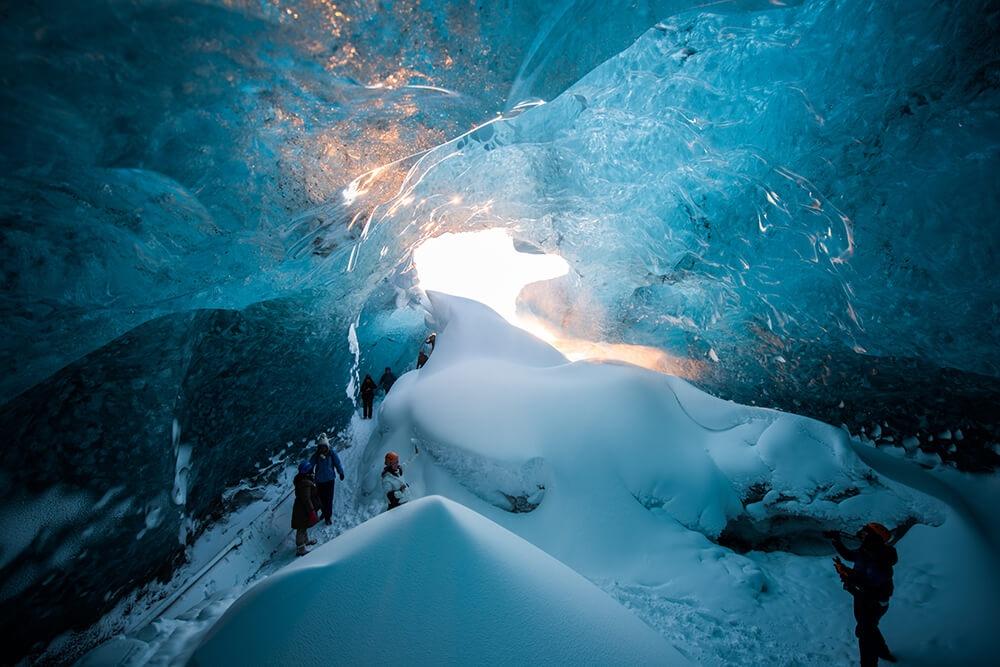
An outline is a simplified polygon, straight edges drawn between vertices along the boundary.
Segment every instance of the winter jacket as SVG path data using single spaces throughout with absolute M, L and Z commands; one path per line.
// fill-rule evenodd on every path
M 374 397 L 377 387 L 375 381 L 369 376 L 367 376 L 361 385 L 360 389 L 360 393 L 363 398 L 369 399 Z
M 845 559 L 853 562 L 854 566 L 849 579 L 850 593 L 868 597 L 887 603 L 893 592 L 893 566 L 899 561 L 895 548 L 887 544 L 870 545 L 863 543 L 859 549 L 848 549 L 839 539 L 834 541 L 834 545 L 839 554 Z
M 310 460 L 314 464 L 315 482 L 320 483 L 334 481 L 338 475 L 343 479 L 344 473 L 341 462 L 338 455 L 331 449 L 322 457 L 319 452 L 315 453 Z
M 379 383 L 380 386 L 386 394 L 389 392 L 392 386 L 396 380 L 396 376 L 390 371 L 386 371 L 381 377 Z
M 291 524 L 292 529 L 306 529 L 312 526 L 311 515 L 318 510 L 320 504 L 316 485 L 310 474 L 298 473 L 293 480 L 295 492 L 295 499 L 292 511 Z
M 403 477 L 403 469 L 401 465 L 395 473 L 387 465 L 382 472 L 382 487 L 391 508 L 395 507 L 408 501 L 408 488 Z

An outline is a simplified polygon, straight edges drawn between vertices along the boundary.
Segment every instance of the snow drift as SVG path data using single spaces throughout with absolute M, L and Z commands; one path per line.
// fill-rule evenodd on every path
M 191 665 L 315 665 L 333 662 L 340 664 L 686 664 L 687 660 L 641 621 L 585 579 L 535 547 L 465 507 L 441 497 L 427 497 L 377 517 L 334 540 L 252 589 L 223 616 L 194 654 Z
M 623 364 L 568 362 L 560 353 L 477 302 L 430 292 L 434 320 L 439 332 L 437 348 L 425 368 L 401 376 L 379 411 L 379 426 L 366 451 L 366 490 L 377 500 L 379 461 L 390 448 L 412 461 L 405 469 L 414 496 L 440 494 L 461 502 L 513 531 L 591 579 L 632 581 L 670 586 L 678 594 L 750 604 L 767 588 L 767 577 L 753 561 L 716 544 L 727 529 L 770 536 L 815 537 L 824 529 L 854 530 L 872 519 L 894 526 L 909 521 L 938 522 L 937 510 L 922 496 L 876 474 L 855 455 L 844 431 L 808 418 L 717 400 L 679 379 Z

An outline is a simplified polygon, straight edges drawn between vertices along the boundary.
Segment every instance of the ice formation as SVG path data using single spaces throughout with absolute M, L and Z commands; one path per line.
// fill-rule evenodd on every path
M 944 6 L 922 12 L 905 11 L 896 3 L 811 2 L 777 12 L 718 14 L 685 13 L 664 19 L 624 51 L 594 69 L 551 103 L 489 126 L 484 136 L 444 147 L 422 161 L 403 193 L 407 204 L 384 208 L 375 219 L 386 236 L 419 231 L 405 222 L 427 220 L 426 230 L 506 226 L 523 238 L 565 256 L 605 308 L 609 326 L 629 336 L 683 349 L 700 341 L 733 361 L 777 338 L 786 349 L 801 344 L 881 355 L 914 356 L 968 371 L 996 374 L 999 362 L 993 327 L 982 328 L 980 314 L 991 311 L 995 294 L 990 263 L 995 242 L 992 233 L 980 247 L 976 230 L 988 225 L 979 196 L 997 191 L 996 171 L 989 166 L 997 147 L 990 108 L 996 92 L 968 71 L 948 85 L 931 75 L 950 28 L 966 17 Z M 365 255 L 372 257 L 384 241 L 375 231 Z M 969 203 L 961 212 L 940 208 L 939 201 Z M 920 40 L 936 47 L 915 51 L 898 45 Z M 933 186 L 914 190 L 905 179 L 922 182 L 931 173 Z M 839 37 L 850 34 L 850 47 L 830 49 Z M 940 159 L 944 149 L 966 157 L 956 162 Z M 956 214 L 983 224 L 954 226 Z M 858 67 L 859 58 L 878 66 Z

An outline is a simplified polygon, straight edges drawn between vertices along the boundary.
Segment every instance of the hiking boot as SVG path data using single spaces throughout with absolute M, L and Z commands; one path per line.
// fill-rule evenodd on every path
M 317 544 L 317 540 L 313 539 L 312 539 L 307 542 L 308 547 L 309 546 L 312 546 Z
M 304 547 L 300 547 L 296 549 L 296 554 L 295 554 L 297 557 L 306 555 L 310 552 Z
M 329 526 L 332 525 L 332 520 L 329 518 L 325 518 L 325 525 Z

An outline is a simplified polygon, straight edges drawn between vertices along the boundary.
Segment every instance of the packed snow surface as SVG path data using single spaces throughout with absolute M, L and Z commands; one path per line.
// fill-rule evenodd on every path
M 452 501 L 432 495 L 375 518 L 339 537 L 256 586 L 229 610 L 213 628 L 191 660 L 191 665 L 311 665 L 332 662 L 340 664 L 687 664 L 687 660 L 645 624 L 587 580 L 547 554 L 480 515 Z
M 755 531 L 817 535 L 823 529 L 855 530 L 872 519 L 894 526 L 906 521 L 937 522 L 939 517 L 932 504 L 903 486 L 880 477 L 854 454 L 845 431 L 804 417 L 722 401 L 700 391 L 682 380 L 625 364 L 570 362 L 556 350 L 477 302 L 432 292 L 433 316 L 439 331 L 437 348 L 424 368 L 401 377 L 381 408 L 379 430 L 369 445 L 367 490 L 377 488 L 378 462 L 389 449 L 406 457 L 422 449 L 407 472 L 414 494 L 442 493 L 471 506 L 591 577 L 629 576 L 645 582 L 668 582 L 689 594 L 714 594 L 750 602 L 764 589 L 764 576 L 752 562 L 714 544 L 729 526 L 743 525 Z M 705 563 L 680 577 L 658 555 L 685 552 Z

